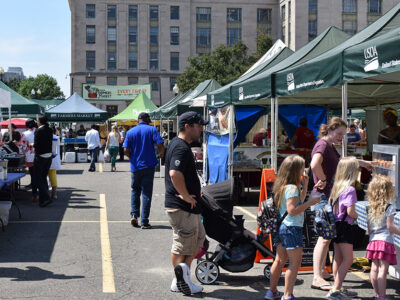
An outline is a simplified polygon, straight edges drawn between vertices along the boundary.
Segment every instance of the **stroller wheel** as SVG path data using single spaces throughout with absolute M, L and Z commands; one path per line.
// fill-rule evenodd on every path
M 264 269 L 264 277 L 269 280 L 270 280 L 271 272 L 271 266 L 268 264 L 267 264 Z
M 206 285 L 214 283 L 218 278 L 219 276 L 219 269 L 217 265 L 211 261 L 205 260 L 203 260 L 198 264 L 196 268 L 195 273 L 197 280 L 203 284 L 207 284 Z

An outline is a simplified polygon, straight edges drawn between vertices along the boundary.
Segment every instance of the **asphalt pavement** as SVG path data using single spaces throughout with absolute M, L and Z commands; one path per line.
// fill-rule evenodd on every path
M 183 294 L 170 292 L 169 289 L 173 275 L 170 259 L 170 253 L 172 234 L 164 209 L 164 181 L 156 171 L 150 219 L 153 229 L 149 230 L 134 228 L 130 225 L 130 181 L 129 162 L 117 162 L 117 172 L 110 172 L 110 164 L 106 164 L 93 173 L 88 172 L 89 163 L 64 164 L 58 174 L 58 197 L 50 206 L 43 208 L 32 202 L 29 191 L 17 191 L 17 201 L 22 213 L 22 219 L 18 218 L 17 210 L 13 207 L 10 214 L 10 221 L 4 232 L 0 232 L 0 299 L 188 299 Z M 230 273 L 222 269 L 220 277 L 216 284 L 204 286 L 204 292 L 192 297 L 207 299 L 263 299 L 269 282 L 263 277 L 264 264 L 255 264 L 253 268 L 243 273 Z M 346 277 L 345 286 L 359 293 L 359 299 L 373 299 L 374 293 L 367 274 L 352 272 Z M 326 292 L 310 289 L 313 274 L 309 272 L 300 272 L 296 281 L 295 296 L 300 299 L 325 299 Z M 257 193 L 253 193 L 249 200 L 241 202 L 235 209 L 235 214 L 243 214 L 245 219 L 245 227 L 252 231 L 256 230 Z M 389 277 L 387 293 L 394 299 L 400 299 L 400 281 Z M 28 185 L 29 175 L 22 179 L 22 185 Z M 210 250 L 213 251 L 218 243 L 211 240 Z M 283 290 L 284 281 L 282 276 L 279 285 L 279 290 Z M 366 251 L 358 251 L 354 256 L 364 256 Z M 192 270 L 192 281 L 197 281 Z

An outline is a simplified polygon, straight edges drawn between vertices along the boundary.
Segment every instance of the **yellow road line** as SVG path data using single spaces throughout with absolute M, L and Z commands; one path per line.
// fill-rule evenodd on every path
M 115 286 L 113 269 L 110 243 L 108 227 L 105 194 L 100 194 L 100 236 L 101 240 L 102 260 L 103 282 L 103 293 L 115 293 Z
M 350 272 L 353 274 L 362 279 L 366 281 L 369 281 L 370 279 L 368 275 L 364 273 L 359 271 L 354 271 L 356 272 Z
M 9 223 L 17 224 L 32 223 L 98 223 L 101 221 L 89 221 L 83 220 L 73 221 L 61 220 L 63 221 L 55 220 L 42 220 L 44 221 L 38 220 L 34 220 L 30 221 L 10 221 Z
M 103 163 L 99 163 L 99 172 L 102 173 L 103 171 Z
M 246 209 L 242 207 L 238 206 L 236 206 L 234 207 L 238 209 L 252 218 L 256 219 L 257 217 L 257 216 Z

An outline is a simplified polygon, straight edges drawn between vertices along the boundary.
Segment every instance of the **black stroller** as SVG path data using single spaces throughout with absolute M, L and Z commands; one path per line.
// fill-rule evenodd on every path
M 234 198 L 239 193 L 235 193 L 235 187 L 233 178 L 219 183 L 201 188 L 204 195 L 201 199 L 203 222 L 206 233 L 209 237 L 219 242 L 215 252 L 207 252 L 204 258 L 199 259 L 195 273 L 197 280 L 203 284 L 212 284 L 219 278 L 219 266 L 230 272 L 244 272 L 253 267 L 257 249 L 264 257 L 269 256 L 275 259 L 275 254 L 261 243 L 253 237 L 253 235 L 244 228 L 244 220 L 242 215 L 236 215 L 232 217 L 233 212 Z M 270 277 L 270 264 L 264 268 L 264 276 L 269 279 Z

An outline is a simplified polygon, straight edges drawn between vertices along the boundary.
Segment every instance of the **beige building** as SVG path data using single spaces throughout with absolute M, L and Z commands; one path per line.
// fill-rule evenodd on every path
M 248 46 L 250 54 L 255 51 L 257 31 L 262 30 L 268 33 L 275 39 L 280 36 L 279 17 L 279 2 L 275 0 L 251 0 L 247 1 L 235 0 L 216 1 L 202 0 L 140 0 L 136 1 L 118 0 L 69 0 L 71 15 L 71 91 L 82 94 L 82 83 L 120 85 L 152 83 L 152 100 L 157 105 L 163 104 L 174 96 L 172 89 L 178 76 L 182 73 L 186 66 L 188 57 L 211 52 L 219 44 L 235 44 L 240 38 Z M 90 101 L 100 108 L 107 110 L 111 115 L 120 112 L 129 104 L 125 101 Z
M 334 26 L 352 35 L 366 27 L 384 14 L 400 2 L 400 0 L 280 0 L 280 28 L 279 30 L 280 34 L 279 38 L 293 50 L 297 50 L 311 40 L 330 26 Z

